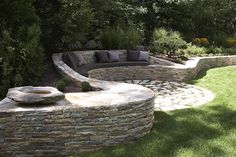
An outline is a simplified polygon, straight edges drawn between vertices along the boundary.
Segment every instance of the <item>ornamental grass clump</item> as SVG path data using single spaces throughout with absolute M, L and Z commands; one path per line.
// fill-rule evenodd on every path
M 100 37 L 104 48 L 107 49 L 130 49 L 134 48 L 141 43 L 142 37 L 140 32 L 137 28 L 133 26 L 130 26 L 125 29 L 124 29 L 120 27 L 109 27 L 104 29 Z

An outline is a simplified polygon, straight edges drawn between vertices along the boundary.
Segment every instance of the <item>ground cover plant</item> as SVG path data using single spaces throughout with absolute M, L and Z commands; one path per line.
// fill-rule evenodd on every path
M 235 146 L 236 146 L 236 92 L 236 86 L 231 86 L 236 83 L 236 67 L 234 66 L 228 67 L 218 68 L 209 70 L 204 74 L 200 75 L 198 79 L 191 82 L 194 84 L 206 88 L 212 91 L 216 94 L 215 100 L 201 107 L 189 109 L 166 112 L 155 112 L 155 123 L 152 132 L 148 135 L 134 142 L 136 143 L 106 148 L 99 151 L 82 154 L 75 157 L 111 157 L 109 156 L 118 157 L 157 157 L 176 156 L 181 157 L 216 156 L 236 156 Z

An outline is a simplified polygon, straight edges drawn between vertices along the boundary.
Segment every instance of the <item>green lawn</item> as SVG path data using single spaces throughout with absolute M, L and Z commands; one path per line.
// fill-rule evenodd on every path
M 168 112 L 155 112 L 155 123 L 152 132 L 148 135 L 138 140 L 132 144 L 129 144 L 106 148 L 95 152 L 83 154 L 79 156 L 90 157 L 157 157 L 162 156 L 166 157 L 173 156 L 189 157 L 196 156 L 196 157 L 203 156 L 221 156 L 236 157 L 236 66 L 227 67 L 212 69 L 207 71 L 206 75 L 192 82 L 193 84 L 207 88 L 215 93 L 216 93 L 216 99 L 200 108 L 190 109 Z

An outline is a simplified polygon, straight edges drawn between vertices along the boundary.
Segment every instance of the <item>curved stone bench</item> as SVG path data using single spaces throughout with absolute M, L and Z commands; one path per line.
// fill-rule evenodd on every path
M 89 82 L 92 86 L 102 89 L 101 91 L 82 93 L 69 93 L 65 94 L 65 99 L 60 101 L 52 105 L 34 106 L 23 106 L 8 98 L 6 98 L 0 102 L 0 156 L 66 156 L 86 151 L 95 150 L 105 146 L 109 146 L 126 142 L 130 142 L 143 136 L 150 132 L 153 124 L 154 116 L 154 92 L 149 89 L 136 85 L 98 80 L 85 77 L 79 74 L 66 65 L 61 59 L 61 54 L 53 54 L 53 60 L 58 70 L 64 75 L 78 83 L 85 81 Z
M 187 61 L 185 65 L 178 64 L 168 65 L 155 65 L 155 64 L 147 66 L 140 66 L 120 67 L 100 68 L 89 71 L 89 77 L 92 78 L 109 81 L 110 80 L 114 81 L 133 80 L 148 80 L 171 81 L 181 81 L 179 82 L 193 80 L 201 71 L 212 68 L 217 67 L 227 66 L 236 64 L 236 57 L 235 55 L 233 56 L 227 56 L 207 57 L 193 58 L 188 61 Z

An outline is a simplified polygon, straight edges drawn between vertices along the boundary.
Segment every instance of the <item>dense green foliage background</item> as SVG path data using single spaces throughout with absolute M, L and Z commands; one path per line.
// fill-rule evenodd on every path
M 224 46 L 226 39 L 230 46 L 236 46 L 235 32 L 236 26 L 236 2 L 231 0 L 149 0 L 147 1 L 139 0 L 44 0 L 1 0 L 0 5 L 0 97 L 4 95 L 7 89 L 14 86 L 35 84 L 40 78 L 42 67 L 43 52 L 48 59 L 52 53 L 78 49 L 86 49 L 86 43 L 91 40 L 98 44 L 97 48 L 110 49 L 121 48 L 133 48 L 138 44 L 143 44 L 149 46 L 153 41 L 153 30 L 163 27 L 167 30 L 179 31 L 183 35 L 183 39 L 190 43 L 195 38 L 208 38 L 209 45 Z M 193 54 L 201 52 L 205 49 L 191 44 L 185 52 Z M 223 51 L 214 47 L 210 49 L 213 52 Z
M 19 0 L 17 1 L 1 0 L 0 5 L 0 77 L 0 97 L 5 95 L 5 93 L 9 87 L 38 83 L 37 82 L 40 78 L 42 67 L 42 49 L 39 44 L 39 38 L 40 32 L 39 19 L 35 13 L 35 9 L 32 4 L 32 0 Z

